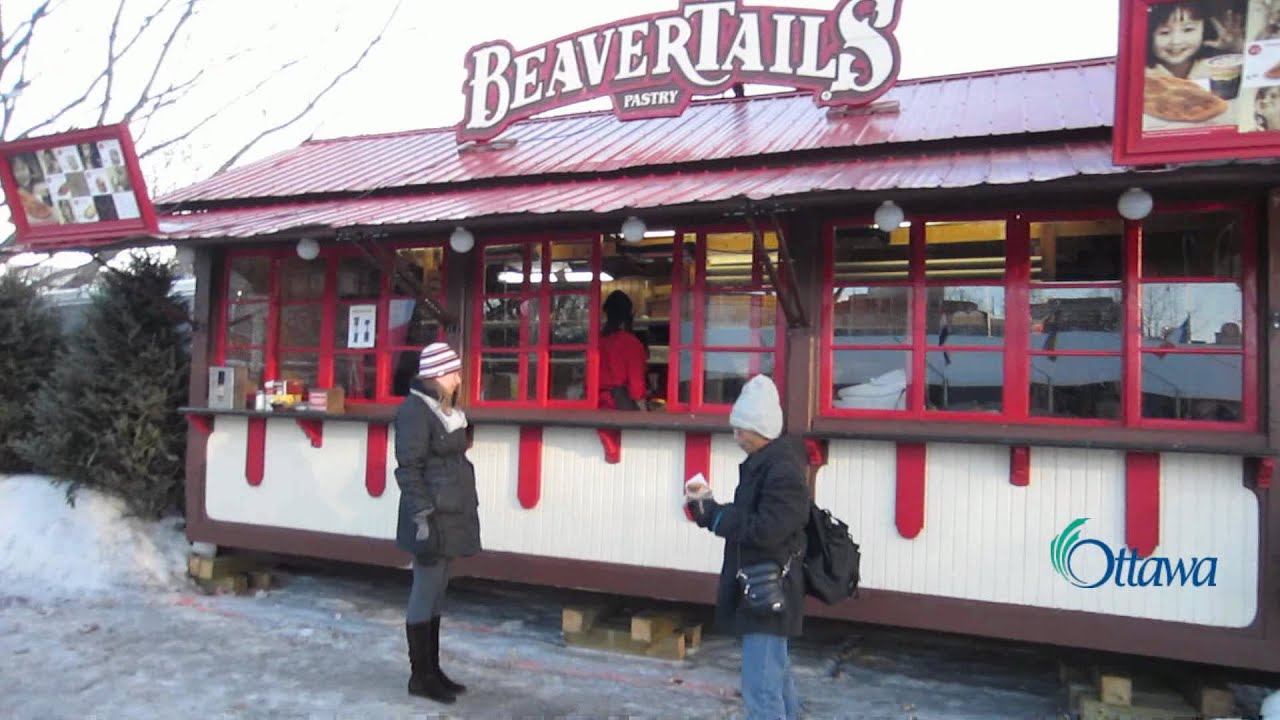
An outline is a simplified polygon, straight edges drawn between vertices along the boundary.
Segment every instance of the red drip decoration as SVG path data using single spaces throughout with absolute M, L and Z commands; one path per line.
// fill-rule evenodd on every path
M 519 459 L 517 497 L 522 507 L 528 510 L 536 507 L 540 499 L 542 447 L 543 435 L 542 428 L 525 426 L 520 429 L 519 442 Z
M 1258 467 L 1256 481 L 1257 488 L 1261 490 L 1269 490 L 1271 487 L 1275 467 L 1273 458 L 1261 458 L 1258 463 Z
M 685 433 L 685 440 L 684 481 L 686 481 L 700 473 L 706 478 L 709 486 L 711 482 L 711 435 L 706 433 Z M 692 522 L 692 514 L 685 508 L 685 515 Z
M 923 529 L 925 516 L 926 463 L 927 453 L 925 443 L 897 443 L 897 477 L 895 507 L 895 521 L 899 534 L 905 539 L 915 539 Z
M 604 450 L 604 456 L 607 463 L 612 464 L 618 464 L 621 460 L 621 429 L 598 429 L 597 432 Z
M 386 485 L 386 473 L 388 438 L 388 425 L 381 423 L 370 423 L 367 428 L 366 465 L 365 483 L 368 494 L 372 497 L 379 497 L 384 493 Z
M 313 448 L 321 448 L 323 444 L 323 420 L 319 419 L 313 419 L 295 418 L 296 422 L 298 426 L 311 442 Z
M 199 432 L 206 434 L 211 434 L 214 428 L 214 416 L 210 415 L 187 415 L 186 418 L 191 426 Z
M 829 444 L 827 440 L 816 438 L 806 438 L 804 441 L 808 465 L 817 468 L 824 467 L 828 462 L 828 458 Z
M 249 485 L 256 487 L 262 483 L 264 477 L 266 432 L 266 418 L 249 418 L 247 428 L 246 478 Z
M 1160 517 L 1160 457 L 1159 453 L 1139 452 L 1128 452 L 1126 459 L 1125 543 L 1140 557 L 1148 557 L 1153 554 L 1159 543 Z
M 1015 446 L 1010 449 L 1010 483 L 1015 486 L 1026 487 L 1030 485 L 1030 448 L 1023 446 Z

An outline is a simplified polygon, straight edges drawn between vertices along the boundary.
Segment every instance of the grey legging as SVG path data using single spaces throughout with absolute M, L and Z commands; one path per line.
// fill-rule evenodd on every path
M 443 559 L 429 565 L 420 564 L 415 558 L 413 562 L 413 580 L 408 605 L 406 623 L 413 624 L 426 622 L 442 614 L 445 593 L 449 579 L 449 561 Z

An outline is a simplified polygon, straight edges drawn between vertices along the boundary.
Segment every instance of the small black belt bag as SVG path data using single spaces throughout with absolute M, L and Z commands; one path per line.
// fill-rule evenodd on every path
M 744 605 L 752 612 L 763 614 L 780 614 L 786 609 L 786 599 L 782 584 L 783 579 L 789 575 L 794 556 L 782 566 L 772 560 L 740 567 L 736 574 L 742 592 Z

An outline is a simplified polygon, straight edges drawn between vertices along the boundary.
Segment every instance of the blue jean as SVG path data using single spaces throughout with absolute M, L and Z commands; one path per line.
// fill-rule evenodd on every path
M 741 689 L 746 712 L 746 720 L 794 720 L 799 717 L 800 707 L 791 670 L 787 637 L 764 634 L 745 634 L 743 638 Z

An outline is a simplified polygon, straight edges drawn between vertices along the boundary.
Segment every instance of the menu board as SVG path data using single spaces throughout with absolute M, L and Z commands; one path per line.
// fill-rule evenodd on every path
M 1119 164 L 1143 165 L 1193 161 L 1280 156 L 1280 0 L 1122 0 L 1120 56 L 1117 69 L 1115 156 Z
M 121 125 L 24 140 L 0 145 L 0 175 L 18 232 L 18 242 L 33 249 L 70 244 L 87 245 L 111 241 L 132 233 L 155 229 L 155 219 L 126 128 Z

